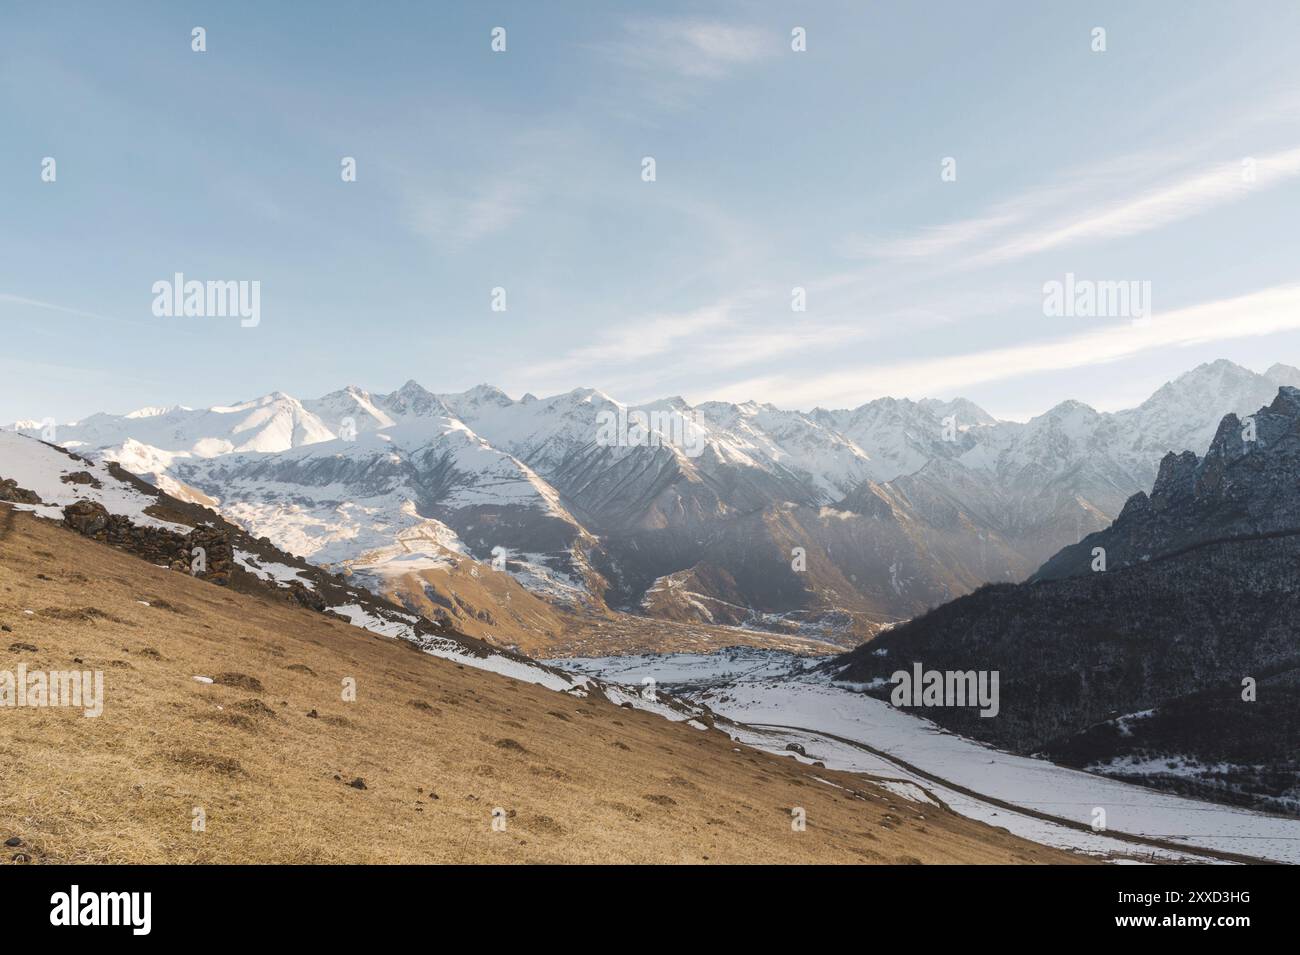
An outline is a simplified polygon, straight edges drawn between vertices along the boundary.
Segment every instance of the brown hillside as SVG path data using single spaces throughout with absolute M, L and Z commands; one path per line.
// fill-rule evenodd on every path
M 699 730 L 592 698 L 581 699 L 460 666 L 290 604 L 239 593 L 162 568 L 0 505 L 0 669 L 102 669 L 106 704 L 98 719 L 67 708 L 0 707 L 0 837 L 22 839 L 3 859 L 38 862 L 785 862 L 1063 862 L 1074 858 L 932 807 L 899 801 L 867 780 L 739 747 L 721 732 Z M 807 832 L 792 832 L 790 810 L 806 809 Z M 490 816 L 497 806 L 506 812 L 506 831 L 493 831 Z M 356 703 L 342 701 L 342 680 L 356 679 Z M 196 806 L 206 814 L 206 832 L 191 829 Z

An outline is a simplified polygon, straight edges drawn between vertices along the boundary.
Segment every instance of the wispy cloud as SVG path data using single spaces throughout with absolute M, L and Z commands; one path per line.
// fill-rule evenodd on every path
M 1063 221 L 1018 235 L 969 261 L 973 265 L 1010 261 L 1072 243 L 1126 237 L 1152 231 L 1280 184 L 1300 174 L 1300 147 L 1253 158 L 1254 180 L 1246 180 L 1242 159 L 1219 163 L 1186 176 L 1168 185 L 1159 185 L 1122 199 L 1094 212 L 1086 210 Z
M 407 216 L 409 225 L 413 232 L 438 244 L 452 247 L 471 243 L 506 229 L 520 216 L 526 203 L 526 191 L 522 183 L 508 179 L 498 179 L 480 183 L 470 195 L 451 195 L 445 192 L 414 193 L 408 197 Z
M 786 364 L 815 355 L 834 355 L 867 342 L 885 340 L 902 327 L 914 330 L 935 328 L 958 321 L 1042 303 L 1037 288 L 1031 296 L 1019 287 L 990 288 L 964 292 L 933 291 L 923 296 L 905 295 L 870 303 L 868 316 L 859 304 L 818 314 L 788 312 L 788 289 L 757 285 L 744 293 L 695 310 L 649 316 L 627 322 L 584 345 L 568 350 L 557 359 L 520 366 L 508 374 L 524 390 L 540 387 L 563 390 L 575 382 L 600 382 L 613 393 L 648 400 L 661 397 L 665 381 L 676 381 L 685 392 L 714 394 L 700 382 L 716 382 L 719 376 L 771 362 Z M 764 392 L 757 391 L 748 397 L 769 400 Z
M 604 366 L 640 363 L 683 348 L 683 342 L 702 333 L 713 332 L 734 326 L 737 322 L 732 302 L 722 302 L 687 313 L 655 315 L 626 322 L 587 345 L 580 346 L 553 360 L 533 364 L 520 371 L 520 376 L 530 379 L 567 376 L 580 371 L 587 373 Z
M 913 235 L 891 240 L 872 240 L 860 237 L 851 237 L 842 244 L 842 252 L 851 258 L 926 259 L 949 253 L 983 239 L 1023 220 L 1024 213 L 993 212 L 986 216 L 956 221 L 936 226 L 923 227 Z
M 1300 176 L 1300 146 L 1261 155 L 1202 165 L 1192 170 L 1172 168 L 1149 157 L 1127 157 L 1099 170 L 1079 172 L 1077 180 L 1055 189 L 1036 189 L 995 205 L 984 215 L 923 228 L 911 235 L 882 241 L 853 237 L 844 242 L 844 251 L 851 257 L 922 261 L 948 256 L 951 267 L 976 268 L 1007 263 L 1068 245 L 1122 238 L 1153 231 L 1269 189 Z M 1121 193 L 1139 169 L 1145 173 L 1146 185 Z M 1250 157 L 1254 179 L 1247 179 L 1243 162 Z
M 75 318 L 89 319 L 101 323 L 105 322 L 120 325 L 141 328 L 150 327 L 150 322 L 131 321 L 42 300 L 6 293 L 0 293 L 0 306 L 6 305 L 18 308 L 34 308 Z
M 98 314 L 53 303 L 5 293 L 0 293 L 0 303 L 17 305 L 55 311 L 60 313 L 99 320 L 112 320 Z
M 826 406 L 855 406 L 876 397 L 948 394 L 969 386 L 1030 375 L 1107 364 L 1157 349 L 1187 346 L 1259 336 L 1300 329 L 1300 286 L 1288 285 L 1157 314 L 1145 324 L 1113 325 L 1077 335 L 1041 342 L 887 365 L 871 365 L 816 374 L 756 377 L 710 392 L 711 397 L 739 402 L 754 397 L 798 407 Z
M 643 70 L 700 78 L 715 78 L 726 74 L 736 67 L 759 59 L 775 50 L 775 37 L 766 31 L 712 20 L 689 18 L 635 18 L 624 23 L 624 37 L 610 44 L 607 52 L 621 62 Z

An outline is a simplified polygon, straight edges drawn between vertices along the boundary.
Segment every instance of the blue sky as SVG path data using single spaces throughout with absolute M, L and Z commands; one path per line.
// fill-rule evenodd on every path
M 1300 364 L 1300 57 L 1300 6 L 1293 2 L 1022 3 L 438 3 L 6 4 L 0 14 L 0 202 L 0 422 L 165 404 L 212 405 L 281 390 L 308 398 L 350 383 L 385 392 L 411 377 L 440 392 L 490 381 L 516 396 L 595 386 L 625 400 L 751 398 L 788 407 L 853 406 L 879 395 L 969 397 L 999 416 L 1023 418 L 1072 397 L 1106 410 L 1135 404 L 1166 380 L 1203 361 L 1226 357 L 1259 370 L 1276 361 Z M 260 281 L 261 324 L 243 329 L 236 318 L 155 318 L 151 285 L 179 271 L 191 279 Z M 1151 282 L 1152 320 L 1044 316 L 1042 286 L 1070 272 L 1086 280 Z M 357 158 L 357 182 L 340 180 L 341 157 Z M 190 50 L 192 27 L 207 29 L 207 53 Z M 489 49 L 494 26 L 507 28 L 507 52 Z M 792 287 L 807 289 L 807 312 L 790 310 Z M 642 157 L 656 158 L 656 182 L 641 181 Z M 57 181 L 41 182 L 41 161 L 56 158 Z M 790 50 L 795 26 L 807 30 L 807 52 Z M 496 286 L 506 288 L 508 311 L 489 308 Z M 1097 26 L 1106 28 L 1106 53 L 1089 48 Z M 941 181 L 943 158 L 956 159 L 956 181 Z M 1246 157 L 1255 159 L 1255 181 L 1240 175 Z

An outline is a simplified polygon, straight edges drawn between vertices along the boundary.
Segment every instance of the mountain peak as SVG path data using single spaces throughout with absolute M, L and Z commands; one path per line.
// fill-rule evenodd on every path
M 442 401 L 413 379 L 410 379 L 395 392 L 382 398 L 379 402 L 384 409 L 394 414 L 422 416 L 427 415 L 448 415 L 447 409 Z
M 667 408 L 679 412 L 685 412 L 691 410 L 691 406 L 680 396 L 673 395 L 642 406 L 649 409 L 656 410 Z
M 258 408 L 263 408 L 271 405 L 288 404 L 295 407 L 300 404 L 296 398 L 281 391 L 276 390 L 258 397 L 227 406 L 223 405 L 216 405 L 207 410 L 219 413 L 235 413 Z
M 1202 370 L 1209 369 L 1218 371 L 1231 370 L 1249 373 L 1249 370 L 1238 364 L 1228 359 L 1222 358 L 1203 363 L 1185 374 L 1189 375 L 1193 375 Z
M 323 395 L 318 401 L 325 401 L 348 398 L 368 400 L 370 396 L 368 391 L 361 387 L 353 384 L 348 384 L 342 388 Z
M 176 410 L 190 410 L 180 405 L 171 405 L 169 406 L 150 406 L 139 408 L 124 415 L 125 419 L 142 419 L 162 416 Z
M 958 397 L 948 401 L 930 398 L 923 399 L 917 402 L 918 406 L 941 418 L 954 415 L 962 425 L 991 425 L 997 423 L 997 419 L 978 405 L 966 398 Z
M 587 387 L 577 387 L 559 397 L 571 397 L 580 402 L 594 403 L 599 402 L 614 404 L 622 404 L 599 389 Z
M 1264 372 L 1264 377 L 1276 384 L 1290 386 L 1300 386 L 1300 368 L 1279 363 L 1275 363 Z
M 1097 417 L 1100 413 L 1086 403 L 1073 399 L 1067 399 L 1052 407 L 1040 417 L 1049 420 L 1058 420 L 1066 418 L 1073 419 L 1083 419 Z
M 1276 397 L 1268 408 L 1269 413 L 1285 416 L 1292 419 L 1300 418 L 1300 388 L 1293 386 L 1280 386 Z
M 501 405 L 506 405 L 514 403 L 505 392 L 495 386 L 485 383 L 481 383 L 462 393 L 461 397 L 481 404 L 486 403 Z
M 1204 363 L 1180 375 L 1157 391 L 1153 397 L 1172 390 L 1181 391 L 1189 387 L 1203 388 L 1212 385 L 1222 387 L 1231 383 L 1249 384 L 1261 377 L 1252 371 L 1227 359 L 1219 359 Z

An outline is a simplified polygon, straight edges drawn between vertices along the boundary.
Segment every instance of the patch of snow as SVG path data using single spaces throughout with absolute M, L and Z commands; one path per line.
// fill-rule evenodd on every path
M 495 653 L 478 657 L 462 645 L 451 639 L 435 637 L 421 637 L 411 624 L 420 619 L 414 616 L 394 614 L 395 617 L 406 617 L 410 624 L 401 619 L 391 619 L 372 612 L 357 604 L 349 604 L 329 608 L 348 619 L 352 625 L 382 635 L 415 642 L 427 653 L 456 663 L 558 691 L 566 691 L 587 685 L 587 679 L 554 672 L 533 663 L 516 660 Z
M 126 516 L 136 524 L 187 533 L 190 527 L 154 518 L 144 511 L 158 502 L 156 498 L 113 476 L 104 464 L 76 460 L 59 450 L 30 437 L 12 432 L 0 431 L 0 478 L 14 479 L 18 486 L 35 492 L 44 503 L 40 505 L 13 504 L 16 509 L 28 511 L 52 520 L 62 520 L 62 508 L 83 499 L 95 501 L 103 505 L 109 513 Z M 76 472 L 86 472 L 102 486 L 98 489 L 90 484 L 66 483 L 61 477 Z
M 660 661 L 648 656 L 557 661 L 561 665 L 607 680 L 631 683 L 649 675 L 676 693 L 708 705 L 716 713 L 739 724 L 732 732 L 742 742 L 782 754 L 788 742 L 800 742 L 809 753 L 817 753 L 830 768 L 901 778 L 927 790 L 956 811 L 1041 843 L 1103 854 L 1147 855 L 1150 849 L 1090 831 L 1094 807 L 1105 808 L 1110 829 L 1188 846 L 1188 859 L 1200 848 L 1300 864 L 1300 820 L 1190 799 L 998 750 L 949 732 L 878 699 L 832 684 L 822 672 L 810 672 L 779 652 L 754 650 L 740 653 L 669 654 Z M 1090 827 L 1082 831 L 972 797 L 900 766 L 891 756 L 949 783 L 1001 802 Z M 865 744 L 884 754 L 880 757 L 832 736 Z M 1181 853 L 1156 851 L 1156 857 L 1177 858 Z M 1205 767 L 1186 767 L 1189 772 L 1205 772 Z
M 234 553 L 234 561 L 247 571 L 265 581 L 286 585 L 294 581 L 301 583 L 309 590 L 315 590 L 315 584 L 309 579 L 301 576 L 302 570 L 288 565 L 259 558 L 254 554 L 236 549 Z

